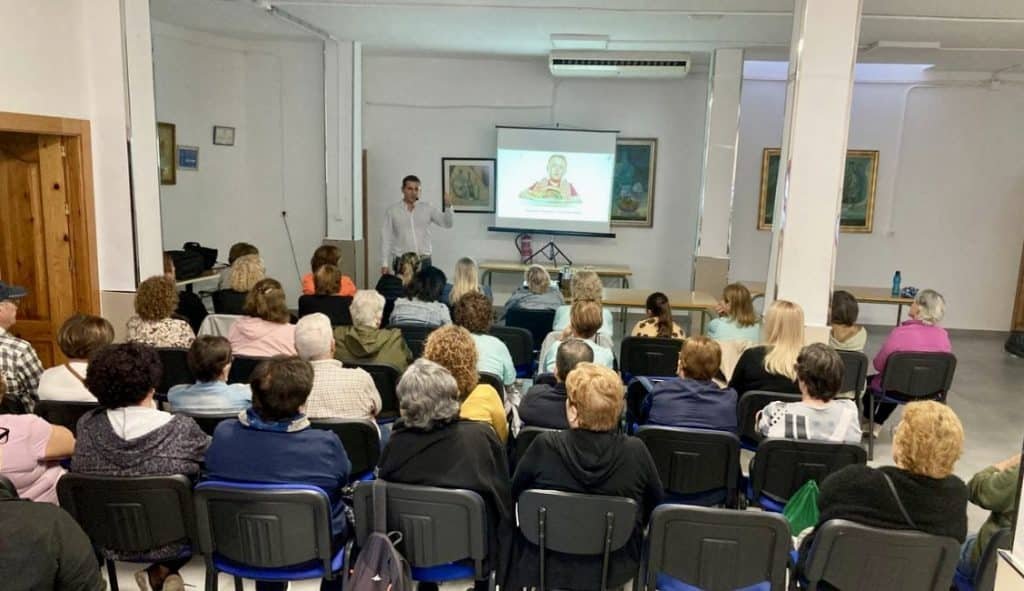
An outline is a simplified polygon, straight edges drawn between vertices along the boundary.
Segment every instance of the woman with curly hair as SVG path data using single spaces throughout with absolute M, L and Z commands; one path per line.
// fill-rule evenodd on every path
M 244 309 L 246 316 L 237 320 L 230 329 L 228 339 L 234 354 L 258 357 L 270 357 L 276 355 L 295 355 L 294 336 L 295 325 L 290 324 L 290 313 L 285 303 L 286 297 L 282 286 L 276 279 L 266 278 L 256 283 L 247 294 Z
M 190 325 L 185 321 L 171 317 L 180 302 L 175 282 L 165 275 L 151 277 L 142 282 L 137 289 L 134 305 L 136 315 L 127 321 L 127 340 L 156 347 L 189 348 L 194 340 L 195 335 Z
M 504 386 L 511 386 L 515 382 L 517 374 L 509 349 L 503 341 L 489 334 L 493 319 L 493 308 L 487 296 L 478 292 L 470 292 L 457 299 L 453 306 L 454 322 L 470 331 L 478 352 L 478 371 L 491 373 L 500 377 Z
M 575 271 L 571 281 L 571 303 L 560 306 L 556 311 L 552 331 L 563 331 L 570 325 L 572 304 L 583 301 L 594 301 L 602 308 L 602 321 L 599 334 L 610 340 L 614 338 L 613 331 L 613 319 L 610 311 L 602 306 L 603 292 L 603 284 L 598 274 L 591 270 Z
M 216 313 L 243 315 L 246 296 L 255 284 L 264 279 L 266 274 L 264 262 L 258 254 L 247 254 L 239 257 L 232 263 L 230 276 L 225 287 L 212 294 L 212 299 Z
M 424 347 L 423 357 L 440 365 L 448 370 L 457 382 L 461 406 L 460 418 L 490 423 L 502 444 L 506 441 L 508 433 L 508 425 L 501 397 L 491 385 L 480 384 L 477 368 L 478 353 L 471 334 L 463 327 L 452 325 L 447 325 L 430 332 Z

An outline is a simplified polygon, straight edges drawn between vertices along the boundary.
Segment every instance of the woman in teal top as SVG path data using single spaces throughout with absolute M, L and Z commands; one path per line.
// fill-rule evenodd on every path
M 591 270 L 581 270 L 574 274 L 571 281 L 571 297 L 572 303 L 589 300 L 601 304 L 603 295 L 603 285 L 597 273 Z M 570 324 L 571 304 L 566 304 L 556 309 L 552 331 L 563 331 Z M 599 332 L 610 340 L 614 339 L 613 322 L 611 311 L 602 308 L 602 323 Z
M 719 317 L 712 320 L 708 326 L 707 336 L 718 341 L 749 341 L 755 343 L 759 343 L 761 339 L 761 324 L 753 308 L 751 294 L 746 287 L 738 283 L 728 284 L 724 289 L 722 300 L 717 307 Z
M 489 334 L 493 315 L 491 301 L 481 292 L 469 292 L 455 301 L 453 311 L 454 320 L 456 324 L 465 328 L 470 332 L 478 353 L 477 371 L 490 373 L 500 377 L 505 386 L 513 385 L 517 377 L 511 354 L 503 341 Z

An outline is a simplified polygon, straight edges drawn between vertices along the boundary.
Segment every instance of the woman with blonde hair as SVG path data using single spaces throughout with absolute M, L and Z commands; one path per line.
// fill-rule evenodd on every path
M 286 297 L 282 286 L 276 279 L 266 278 L 256 283 L 247 295 L 244 308 L 246 317 L 238 319 L 231 327 L 228 337 L 233 354 L 258 357 L 270 357 L 276 355 L 296 355 L 294 343 L 294 325 L 290 324 L 290 313 L 285 303 Z
M 186 321 L 171 317 L 178 306 L 179 298 L 175 281 L 163 275 L 151 277 L 142 282 L 137 289 L 134 305 L 136 314 L 127 321 L 127 340 L 156 347 L 189 348 L 194 340 L 195 335 L 190 325 Z
M 596 339 L 602 326 L 602 310 L 599 303 L 591 300 L 580 300 L 571 305 L 570 323 L 555 342 L 550 346 L 542 350 L 540 357 L 540 373 L 554 373 L 558 349 L 562 342 L 572 338 L 581 339 L 590 346 L 594 354 L 594 363 L 610 368 L 614 367 L 614 354 L 611 349 L 600 344 Z
M 558 288 L 552 284 L 551 278 L 547 270 L 539 265 L 531 265 L 524 273 L 524 283 L 514 291 L 506 303 L 502 315 L 503 319 L 509 310 L 517 308 L 532 310 L 557 310 L 564 302 L 562 295 Z
M 480 285 L 477 263 L 470 257 L 463 257 L 458 260 L 455 267 L 453 282 L 445 284 L 440 301 L 452 307 L 464 295 L 471 292 L 481 293 L 491 300 L 492 294 L 489 287 Z
M 747 391 L 758 390 L 799 394 L 801 392 L 797 381 L 796 362 L 804 343 L 804 312 L 798 304 L 785 300 L 776 300 L 769 307 L 765 315 L 763 328 L 764 338 L 762 345 L 748 349 L 741 355 L 734 369 L 729 385 L 741 396 Z
M 733 283 L 726 286 L 723 291 L 722 300 L 715 306 L 719 316 L 708 323 L 707 336 L 718 341 L 745 341 L 756 343 L 760 340 L 761 324 L 753 307 L 751 293 L 745 286 L 739 283 Z
M 247 294 L 255 284 L 264 279 L 266 273 L 264 263 L 258 254 L 248 254 L 237 257 L 232 264 L 227 288 L 218 290 L 212 294 L 212 298 L 215 312 L 219 314 L 227 314 L 240 315 L 244 314 L 244 307 Z
M 595 301 L 600 307 L 603 297 L 603 285 L 598 274 L 591 270 L 581 270 L 574 273 L 571 282 L 571 302 L 586 301 Z M 571 304 L 560 306 L 556 311 L 552 331 L 563 331 L 570 323 Z M 602 323 L 599 333 L 609 339 L 614 339 L 613 320 L 610 310 L 602 309 Z

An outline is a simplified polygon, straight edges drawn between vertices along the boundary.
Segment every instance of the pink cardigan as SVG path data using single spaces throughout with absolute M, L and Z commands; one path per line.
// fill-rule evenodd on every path
M 871 387 L 877 390 L 880 386 L 882 373 L 890 355 L 897 352 L 952 352 L 952 348 L 947 331 L 939 326 L 926 324 L 918 320 L 911 319 L 904 322 L 890 333 L 882 347 L 873 360 L 873 366 L 879 373 L 871 379 Z

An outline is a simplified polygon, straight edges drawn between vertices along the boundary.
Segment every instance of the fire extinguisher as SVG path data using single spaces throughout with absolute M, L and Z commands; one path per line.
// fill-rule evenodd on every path
M 531 235 L 527 234 L 522 234 L 520 237 L 519 246 L 519 251 L 521 256 L 521 260 L 524 264 L 533 256 L 531 239 Z

